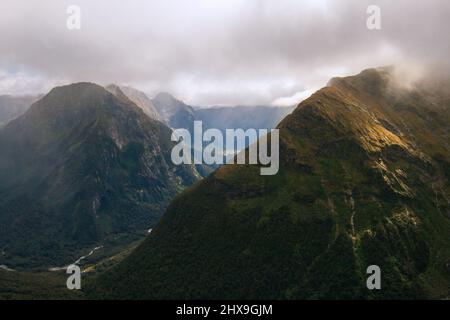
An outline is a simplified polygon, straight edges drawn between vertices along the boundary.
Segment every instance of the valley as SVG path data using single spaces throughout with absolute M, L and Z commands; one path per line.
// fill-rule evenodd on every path
M 450 1 L 262 0 L 131 0 L 47 1 L 1 0 L 0 13 L 0 300 L 85 300 L 89 305 L 100 299 L 126 316 L 140 306 L 147 317 L 176 318 L 285 318 L 326 311 L 336 318 L 340 307 L 345 317 L 354 316 L 354 305 L 363 305 L 383 316 L 393 313 L 378 306 L 402 299 L 400 315 L 423 308 L 421 300 L 450 300 L 450 54 L 448 39 Z M 76 302 L 71 314 L 93 315 Z M 11 302 L 11 314 L 32 309 Z M 53 314 L 47 304 L 39 304 L 45 318 Z M 329 303 L 333 301 L 352 300 L 351 311 L 347 303 Z M 146 300 L 122 306 L 126 300 Z
M 448 86 L 430 86 L 427 81 L 413 89 L 398 87 L 393 81 L 391 68 L 367 69 L 356 76 L 333 79 L 323 88 L 303 101 L 276 126 L 280 133 L 280 165 L 278 175 L 260 176 L 258 164 L 228 164 L 216 169 L 193 165 L 175 166 L 170 160 L 172 126 L 183 119 L 186 131 L 195 129 L 196 110 L 165 94 L 154 100 L 141 100 L 158 113 L 156 120 L 117 86 L 106 89 L 94 84 L 81 83 L 55 89 L 0 131 L 1 212 L 0 298 L 126 299 L 136 297 L 150 299 L 397 299 L 445 299 L 450 294 L 448 235 L 450 231 L 449 183 L 450 161 L 448 127 L 450 114 Z M 66 292 L 64 266 L 72 261 L 81 266 L 83 277 L 82 292 Z M 368 292 L 365 286 L 365 270 L 370 265 L 381 266 L 384 290 Z M 163 113 L 160 101 L 170 102 L 171 106 Z M 225 116 L 222 129 L 226 130 L 231 118 Z

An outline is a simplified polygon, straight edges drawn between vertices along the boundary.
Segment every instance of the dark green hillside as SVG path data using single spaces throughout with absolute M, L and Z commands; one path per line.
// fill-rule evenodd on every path
M 274 176 L 260 176 L 258 166 L 226 165 L 176 198 L 148 239 L 120 264 L 94 281 L 87 290 L 90 296 L 100 298 L 138 298 L 305 299 L 449 298 L 450 293 L 450 187 L 448 178 L 450 161 L 449 104 L 450 90 L 422 84 L 413 89 L 403 88 L 394 82 L 390 69 L 371 69 L 352 77 L 335 79 L 297 107 L 295 111 L 280 123 L 280 172 Z M 366 287 L 366 268 L 373 264 L 380 266 L 382 273 L 382 290 L 369 291 Z
M 16 268 L 60 266 L 72 262 L 100 244 L 121 245 L 131 242 L 144 235 L 147 229 L 154 225 L 169 202 L 177 193 L 199 179 L 200 175 L 193 166 L 174 166 L 169 156 L 173 145 L 170 140 L 171 130 L 160 122 L 149 118 L 131 100 L 114 96 L 102 87 L 91 83 L 79 83 L 56 88 L 32 106 L 29 111 L 0 130 L 0 263 Z
M 64 299 L 83 299 L 83 293 L 77 290 L 68 290 L 66 286 L 67 276 L 64 272 L 41 272 L 37 273 L 17 272 L 11 272 L 0 270 L 0 300 L 44 300 L 55 299 L 59 300 Z

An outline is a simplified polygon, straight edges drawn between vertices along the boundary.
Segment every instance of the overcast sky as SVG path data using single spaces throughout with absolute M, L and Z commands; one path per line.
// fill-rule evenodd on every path
M 345 0 L 166 0 L 155 1 L 147 0 L 0 0 L 0 94 L 16 94 L 46 92 L 54 85 L 80 81 L 90 81 L 102 84 L 114 83 L 134 86 L 152 95 L 159 91 L 167 91 L 193 105 L 264 104 L 292 104 L 325 85 L 330 77 L 352 74 L 368 67 L 402 63 L 411 66 L 433 63 L 448 67 L 450 54 L 450 0 L 389 0 L 385 1 Z M 366 9 L 372 3 L 381 8 L 381 30 L 368 30 Z M 67 30 L 67 7 L 74 4 L 81 8 L 81 30 Z

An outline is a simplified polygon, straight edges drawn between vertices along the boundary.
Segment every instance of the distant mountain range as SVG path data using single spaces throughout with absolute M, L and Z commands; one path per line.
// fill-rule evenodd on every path
M 144 113 L 153 119 L 162 121 L 174 128 L 189 128 L 192 124 L 194 120 L 202 120 L 205 124 L 207 128 L 217 128 L 221 130 L 228 128 L 275 128 L 279 121 L 280 121 L 295 108 L 294 107 L 258 106 L 221 106 L 205 107 L 191 106 L 177 99 L 170 94 L 165 92 L 159 93 L 152 99 L 145 93 L 129 86 L 121 86 L 114 84 L 110 84 L 104 88 L 114 94 L 127 98 L 142 109 Z M 26 112 L 33 102 L 36 101 L 44 95 L 32 95 L 22 96 L 4 95 L 0 97 L 0 125 L 8 122 L 18 117 Z
M 194 107 L 186 104 L 167 93 L 160 93 L 152 100 L 153 104 L 158 111 L 162 119 L 171 127 L 175 129 L 182 128 L 188 129 L 192 137 L 194 134 L 193 129 L 194 121 L 201 121 L 203 130 L 214 128 L 220 130 L 225 137 L 226 129 L 242 129 L 246 130 L 251 128 L 256 129 L 274 129 L 280 121 L 294 109 L 293 107 L 255 106 L 237 106 L 215 107 Z M 256 142 L 256 140 L 250 140 L 245 143 L 246 148 L 250 144 Z M 223 159 L 226 161 L 227 157 Z
M 234 106 L 230 107 L 195 108 L 196 119 L 203 121 L 204 127 L 205 129 L 216 128 L 224 132 L 227 129 L 241 128 L 245 130 L 250 128 L 261 129 L 274 129 L 282 119 L 294 110 L 294 107 L 251 106 Z
M 211 107 L 193 107 L 177 99 L 170 94 L 165 92 L 159 93 L 152 100 L 143 92 L 128 86 L 120 86 L 115 84 L 111 84 L 105 87 L 108 91 L 123 99 L 127 99 L 142 109 L 146 115 L 155 120 L 160 120 L 172 128 L 187 128 L 192 134 L 194 121 L 203 121 L 203 129 L 215 128 L 225 132 L 226 129 L 233 129 L 240 128 L 245 130 L 250 128 L 261 129 L 273 129 L 287 115 L 293 111 L 294 107 L 258 106 L 233 106 Z M 43 95 L 39 96 L 0 96 L 0 126 L 16 118 L 26 112 L 33 102 Z
M 278 125 L 280 132 L 280 170 L 277 176 L 261 176 L 258 166 L 225 165 L 175 199 L 145 242 L 120 264 L 91 283 L 86 291 L 89 297 L 103 298 L 206 299 L 367 299 L 449 298 L 450 294 L 450 103 L 449 80 L 427 79 L 413 88 L 406 88 L 394 78 L 392 68 L 366 70 L 355 76 L 336 79 L 304 101 Z M 372 264 L 381 268 L 382 290 L 370 290 L 366 287 L 367 269 Z
M 226 129 L 235 129 L 239 128 L 245 130 L 250 128 L 259 129 L 274 129 L 284 117 L 293 111 L 294 107 L 254 106 L 236 106 L 214 107 L 194 107 L 186 104 L 167 93 L 160 93 L 152 100 L 153 104 L 158 111 L 162 119 L 172 128 L 186 128 L 193 134 L 193 125 L 194 121 L 202 121 L 204 130 L 212 128 L 221 130 L 224 134 Z

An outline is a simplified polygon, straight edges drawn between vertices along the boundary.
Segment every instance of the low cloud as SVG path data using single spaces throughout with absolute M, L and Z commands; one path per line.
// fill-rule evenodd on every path
M 314 89 L 309 89 L 295 93 L 294 95 L 286 97 L 282 97 L 275 99 L 272 103 L 272 105 L 277 106 L 293 106 L 297 104 L 301 101 L 311 96 L 314 92 L 318 90 L 320 88 L 312 88 Z

